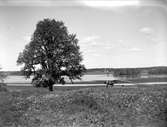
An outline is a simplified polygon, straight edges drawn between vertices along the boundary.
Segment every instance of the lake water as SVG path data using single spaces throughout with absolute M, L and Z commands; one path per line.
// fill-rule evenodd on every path
M 81 81 L 86 81 L 101 80 L 110 80 L 119 79 L 117 78 L 112 76 L 100 75 L 84 75 L 82 78 L 82 80 L 74 80 L 78 82 Z M 31 83 L 32 77 L 29 79 L 27 79 L 23 76 L 9 76 L 5 79 L 5 83 Z M 68 82 L 70 80 L 67 78 L 64 79 Z
M 76 80 L 73 82 L 77 82 L 78 86 L 79 84 L 79 82 L 88 81 L 103 80 L 111 80 L 120 79 L 122 80 L 131 79 L 130 77 L 126 78 L 128 77 L 115 77 L 111 75 L 107 76 L 108 75 L 84 75 L 82 78 L 82 80 Z M 9 85 L 20 85 L 20 86 L 24 84 L 26 86 L 30 86 L 31 84 L 32 77 L 28 79 L 27 79 L 23 76 L 9 76 L 5 79 L 5 83 L 7 83 Z M 151 76 L 144 76 L 140 78 L 167 78 L 167 75 L 156 75 L 158 76 L 153 75 Z M 156 84 L 162 84 L 167 84 L 167 82 L 156 82 Z M 154 82 L 148 82 L 146 83 L 141 83 L 144 84 L 153 84 L 153 83 L 155 84 Z M 66 79 L 65 77 L 66 82 L 70 82 L 67 77 Z M 128 85 L 132 85 L 134 84 L 128 83 L 125 84 Z M 90 84 L 93 85 L 97 85 L 97 84 Z M 80 85 L 84 85 L 85 84 L 80 84 Z M 98 84 L 98 86 L 99 85 L 101 84 Z M 122 84 L 117 84 L 120 85 Z M 70 83 L 69 85 L 71 85 Z

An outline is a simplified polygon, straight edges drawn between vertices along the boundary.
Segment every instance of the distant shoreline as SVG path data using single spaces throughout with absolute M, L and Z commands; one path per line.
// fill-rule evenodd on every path
M 88 75 L 92 75 L 96 74 L 96 75 L 100 74 L 98 75 L 103 74 L 108 74 L 106 73 L 110 74 L 123 75 L 123 76 L 126 75 L 135 76 L 136 73 L 136 75 L 138 74 L 142 74 L 146 73 L 151 74 L 167 74 L 167 66 L 156 66 L 154 67 L 140 67 L 136 68 L 138 67 L 134 68 L 88 68 L 85 74 Z M 3 72 L 10 76 L 12 75 L 23 76 L 23 73 L 20 71 L 0 71 Z

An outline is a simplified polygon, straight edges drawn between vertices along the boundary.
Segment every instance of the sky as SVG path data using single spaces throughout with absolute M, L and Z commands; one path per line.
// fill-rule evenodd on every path
M 45 18 L 49 18 L 63 21 L 68 28 L 68 32 L 76 34 L 79 40 L 79 44 L 83 57 L 83 64 L 85 64 L 86 68 L 114 68 L 137 67 L 163 66 L 167 66 L 167 20 L 167 0 L 90 0 L 92 1 L 84 0 L 66 0 L 62 1 L 54 0 L 0 0 L 0 66 L 2 70 L 9 71 L 20 70 L 21 67 L 16 64 L 19 53 L 23 51 L 25 45 L 29 43 L 36 26 L 37 22 Z

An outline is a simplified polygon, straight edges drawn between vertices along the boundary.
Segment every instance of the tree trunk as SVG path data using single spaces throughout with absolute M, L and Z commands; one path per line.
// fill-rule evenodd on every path
M 72 85 L 74 83 L 71 77 L 70 80 Z
M 49 91 L 53 91 L 53 84 L 49 84 Z
M 50 78 L 48 82 L 49 91 L 53 91 L 53 87 L 54 83 Z

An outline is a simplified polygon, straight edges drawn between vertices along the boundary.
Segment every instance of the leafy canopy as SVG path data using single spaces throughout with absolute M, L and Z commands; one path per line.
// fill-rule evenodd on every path
M 30 43 L 26 45 L 24 50 L 19 55 L 17 62 L 18 65 L 23 65 L 23 66 L 22 70 L 27 77 L 29 77 L 32 75 L 38 75 L 38 77 L 43 78 L 41 77 L 46 77 L 53 80 L 54 82 L 58 82 L 61 78 L 63 76 L 68 76 L 71 80 L 76 79 L 80 79 L 85 69 L 84 65 L 81 64 L 82 58 L 81 51 L 80 53 L 80 48 L 78 45 L 78 39 L 77 39 L 75 34 L 70 34 L 67 29 L 67 28 L 62 21 L 57 21 L 53 19 L 45 19 L 43 20 L 38 22 L 36 26 L 36 28 L 31 38 L 31 39 Z
M 0 83 L 4 82 L 4 80 L 7 76 L 7 74 L 6 74 L 2 71 L 0 71 L 0 79 Z M 0 70 L 2 69 L 0 66 Z

